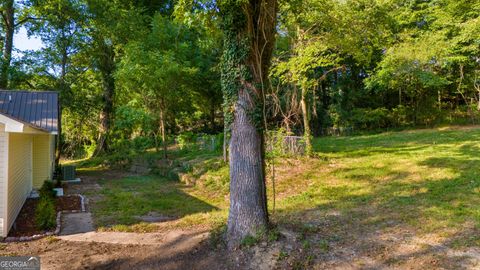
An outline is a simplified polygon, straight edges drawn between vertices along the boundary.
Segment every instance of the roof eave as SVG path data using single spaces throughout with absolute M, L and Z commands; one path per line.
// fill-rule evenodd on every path
M 2 112 L 0 112 L 0 122 L 5 124 L 5 132 L 20 133 L 46 133 L 54 135 L 58 135 L 58 132 L 54 131 L 50 131 L 25 122 L 15 118 Z

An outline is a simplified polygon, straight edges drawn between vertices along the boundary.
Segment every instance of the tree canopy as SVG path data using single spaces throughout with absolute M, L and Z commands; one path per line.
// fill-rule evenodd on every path
M 212 1 L 50 0 L 46 1 L 29 0 L 25 1 L 2 1 L 1 6 L 1 53 L 0 86 L 11 89 L 55 90 L 60 92 L 63 116 L 62 149 L 66 157 L 90 155 L 94 152 L 119 151 L 138 140 L 147 146 L 158 146 L 184 132 L 219 133 L 232 122 L 229 106 L 232 97 L 221 91 L 222 74 L 228 56 L 223 51 L 230 49 L 224 41 L 227 23 L 222 13 L 227 1 Z M 279 2 L 271 71 L 266 78 L 263 94 L 265 101 L 263 128 L 284 128 L 289 133 L 305 136 L 308 143 L 310 137 L 342 130 L 366 130 L 415 126 L 430 126 L 443 123 L 477 122 L 480 108 L 480 4 L 473 0 L 430 0 L 426 1 L 368 0 L 285 0 Z M 13 38 L 21 28 L 26 29 L 29 36 L 41 39 L 43 46 L 39 50 L 18 51 L 13 44 Z

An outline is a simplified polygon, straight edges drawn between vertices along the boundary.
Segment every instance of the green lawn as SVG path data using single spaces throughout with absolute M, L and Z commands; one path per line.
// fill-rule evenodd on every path
M 174 161 L 167 165 L 155 166 L 150 175 L 136 176 L 128 172 L 118 173 L 118 169 L 114 169 L 117 173 L 111 174 L 111 170 L 102 168 L 98 159 L 79 162 L 79 173 L 94 179 L 103 188 L 99 191 L 95 190 L 85 192 L 87 196 L 97 198 L 93 204 L 92 211 L 95 217 L 96 225 L 103 230 L 134 231 L 153 231 L 159 228 L 155 225 L 148 224 L 141 221 L 141 216 L 158 215 L 175 221 L 171 226 L 185 227 L 196 225 L 215 227 L 224 222 L 228 209 L 226 193 L 228 189 L 228 168 L 221 161 L 216 153 L 197 151 L 175 150 L 170 153 Z M 203 181 L 195 186 L 178 180 L 178 173 L 186 177 L 195 178 L 202 176 Z M 161 153 L 149 153 L 136 158 L 155 160 L 161 158 Z
M 272 217 L 273 221 L 286 226 L 294 224 L 318 224 L 326 220 L 336 221 L 339 229 L 348 230 L 353 226 L 362 226 L 367 230 L 381 229 L 397 226 L 408 228 L 420 234 L 434 233 L 446 236 L 458 235 L 467 230 L 478 230 L 480 223 L 480 149 L 478 145 L 480 138 L 480 128 L 462 128 L 464 129 L 421 130 L 362 136 L 318 138 L 313 141 L 317 157 L 312 159 L 279 159 L 276 168 L 276 210 Z M 128 177 L 120 179 L 105 179 L 100 181 L 102 200 L 95 205 L 94 212 L 101 225 L 129 225 L 140 223 L 136 216 L 153 211 L 177 218 L 177 225 L 205 225 L 220 224 L 225 221 L 228 209 L 228 168 L 216 157 L 209 155 L 198 159 L 198 152 L 190 153 L 184 151 L 176 154 L 176 159 L 198 181 L 194 187 L 159 176 Z M 479 236 L 460 238 L 460 245 L 479 244 Z M 270 200 L 273 196 L 270 181 L 269 188 Z M 339 216 L 343 219 L 333 219 Z

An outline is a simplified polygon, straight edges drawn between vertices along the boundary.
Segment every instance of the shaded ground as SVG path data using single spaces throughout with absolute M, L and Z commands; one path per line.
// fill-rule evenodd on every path
M 42 234 L 46 232 L 38 229 L 36 225 L 35 214 L 35 210 L 37 207 L 39 199 L 34 199 L 30 198 L 27 199 L 20 212 L 14 224 L 12 229 L 9 233 L 9 236 L 15 237 L 26 236 L 32 236 L 38 234 Z M 81 205 L 80 198 L 76 196 L 65 196 L 61 197 L 56 197 L 55 202 L 55 211 L 70 210 L 81 210 Z
M 114 244 L 94 242 L 74 242 L 59 240 L 51 238 L 19 244 L 11 244 L 3 247 L 2 255 L 11 255 L 34 254 L 41 256 L 42 269 L 224 269 L 222 261 L 223 257 L 212 254 L 202 244 L 186 252 L 181 250 L 176 251 L 168 247 L 162 248 L 156 245 L 136 245 Z
M 141 176 L 109 171 L 82 171 L 83 185 L 71 187 L 86 193 L 98 224 L 107 232 L 89 233 L 70 237 L 69 241 L 51 238 L 22 244 L 7 244 L 2 246 L 0 254 L 40 255 L 48 269 L 188 269 L 480 269 L 480 149 L 477 145 L 480 138 L 480 128 L 472 127 L 459 129 L 424 130 L 351 137 L 315 139 L 316 159 L 278 159 L 276 167 L 276 208 L 271 217 L 281 233 L 276 241 L 259 241 L 254 245 L 227 255 L 220 244 L 197 236 L 211 229 L 213 224 L 224 223 L 228 206 L 228 191 L 225 187 L 225 167 L 215 160 L 199 159 L 198 163 L 201 168 L 190 168 L 191 176 L 195 176 L 196 187 L 154 176 Z M 149 232 L 145 234 L 125 234 L 126 231 Z M 271 181 L 268 191 L 272 199 Z M 196 166 L 191 158 L 189 166 Z M 193 159 L 199 153 L 191 153 Z

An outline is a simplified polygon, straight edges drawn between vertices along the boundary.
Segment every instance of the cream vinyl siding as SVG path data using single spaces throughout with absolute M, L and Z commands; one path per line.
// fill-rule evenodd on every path
M 7 230 L 10 229 L 19 213 L 25 201 L 32 189 L 32 178 L 33 170 L 32 166 L 33 148 L 33 135 L 27 134 L 10 133 L 9 135 L 8 172 L 8 182 L 7 184 L 8 188 L 7 199 L 8 203 L 7 207 L 8 211 L 7 216 Z
M 6 192 L 8 176 L 7 164 L 8 156 L 8 135 L 4 132 L 5 127 L 2 123 L 0 126 L 0 232 L 2 236 L 6 236 L 7 232 L 7 228 L 5 225 L 6 220 L 6 216 L 5 212 L 7 201 Z
M 53 156 L 52 139 L 53 135 L 45 134 L 47 135 L 34 135 L 33 138 L 33 188 L 40 189 L 45 180 L 52 180 L 52 165 L 54 161 Z

